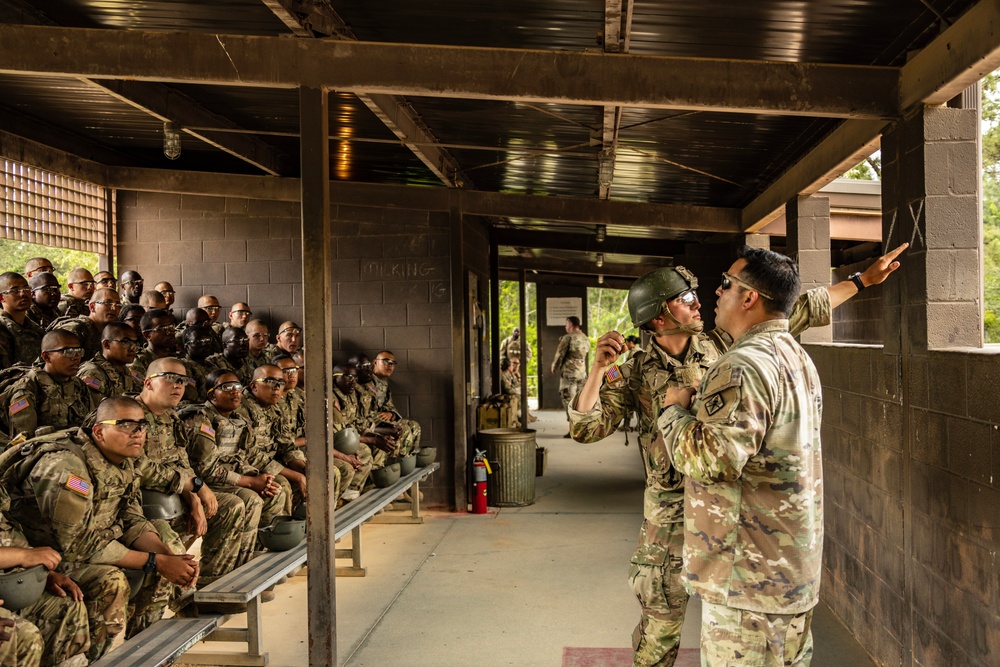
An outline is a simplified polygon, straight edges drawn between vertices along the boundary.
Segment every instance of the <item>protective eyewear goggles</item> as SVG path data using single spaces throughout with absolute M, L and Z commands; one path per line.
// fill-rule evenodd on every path
M 97 422 L 99 424 L 116 426 L 128 434 L 133 435 L 146 432 L 148 427 L 148 422 L 141 420 L 119 419 L 117 420 L 105 420 Z
M 160 372 L 150 375 L 147 379 L 163 378 L 167 382 L 174 385 L 186 385 L 190 380 L 189 376 L 171 372 Z

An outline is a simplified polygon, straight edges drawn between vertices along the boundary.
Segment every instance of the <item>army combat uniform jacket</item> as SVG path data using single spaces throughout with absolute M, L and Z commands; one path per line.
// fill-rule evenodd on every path
M 638 548 L 633 558 L 634 563 L 662 565 L 668 557 L 666 538 L 670 524 L 683 522 L 683 477 L 671 464 L 662 443 L 654 447 L 654 440 L 662 440 L 655 421 L 662 408 L 662 400 L 667 388 L 696 385 L 732 342 L 727 335 L 717 330 L 694 335 L 683 359 L 677 359 L 664 352 L 652 340 L 643 351 L 636 351 L 626 363 L 617 367 L 621 377 L 613 380 L 604 379 L 597 404 L 589 412 L 583 413 L 571 408 L 569 412 L 572 437 L 579 442 L 596 442 L 612 434 L 627 415 L 634 411 L 638 414 L 639 443 L 646 472 L 646 486 L 644 494 L 644 520 Z M 801 295 L 789 321 L 794 334 L 809 327 L 822 326 L 829 323 L 831 312 L 829 294 L 825 288 L 816 288 Z
M 305 460 L 305 453 L 295 446 L 293 437 L 284 429 L 281 413 L 277 406 L 263 406 L 248 388 L 244 393 L 243 400 L 237 414 L 249 424 L 253 432 L 253 443 L 247 462 L 262 473 L 279 475 L 291 460 Z
M 54 321 L 61 316 L 57 309 L 43 306 L 37 303 L 33 303 L 28 312 L 27 317 L 44 330 Z
M 63 329 L 76 335 L 80 342 L 80 346 L 84 348 L 84 358 L 89 359 L 101 353 L 101 342 L 103 326 L 99 330 L 97 325 L 86 314 L 78 317 L 61 317 L 50 324 L 48 330 Z
M 252 448 L 253 433 L 248 422 L 235 412 L 228 417 L 222 415 L 211 402 L 207 401 L 199 410 L 185 410 L 182 420 L 189 434 L 188 454 L 191 464 L 198 475 L 213 487 L 222 485 L 237 486 L 241 475 L 257 475 L 259 471 L 248 462 L 249 453 Z
M 691 413 L 677 405 L 669 406 L 659 418 L 664 448 L 675 468 L 686 476 L 684 582 L 688 592 L 712 604 L 765 613 L 794 615 L 807 611 L 818 602 L 821 568 L 823 533 L 821 438 L 822 391 L 818 374 L 809 356 L 788 332 L 787 319 L 759 323 L 750 329 L 708 370 Z
M 94 394 L 97 402 L 106 397 L 137 394 L 142 390 L 144 378 L 137 370 L 129 368 L 121 370 L 100 354 L 82 364 L 77 375 Z
M 33 437 L 37 428 L 47 425 L 59 430 L 81 425 L 88 414 L 96 408 L 99 402 L 79 377 L 63 378 L 54 378 L 42 369 L 32 369 L 13 384 L 9 392 L 8 416 L 11 437 L 15 439 L 20 433 L 29 438 Z
M 45 332 L 42 328 L 26 316 L 23 324 L 19 324 L 5 311 L 0 308 L 0 367 L 5 368 L 17 363 L 28 366 L 32 365 L 40 355 L 41 347 L 41 340 Z
M 587 376 L 586 360 L 590 349 L 589 339 L 581 330 L 570 334 L 563 335 L 560 339 L 551 369 L 553 373 L 560 372 L 560 389 L 572 386 L 584 381 Z
M 87 316 L 89 313 L 89 303 L 67 293 L 62 295 L 59 303 L 57 307 L 58 312 L 64 316 L 73 318 L 81 316 Z

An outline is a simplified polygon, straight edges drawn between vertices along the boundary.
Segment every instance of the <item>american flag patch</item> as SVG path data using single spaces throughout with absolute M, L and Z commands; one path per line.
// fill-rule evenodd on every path
M 605 375 L 609 383 L 610 382 L 614 382 L 621 379 L 622 375 L 619 369 L 619 365 L 613 365 L 606 371 Z
M 196 382 L 195 378 L 191 377 L 187 377 L 187 384 L 192 387 L 196 387 Z
M 135 370 L 130 370 L 131 376 L 140 384 L 144 384 L 144 376 Z
M 89 483 L 77 476 L 71 475 L 66 483 L 66 488 L 85 496 L 89 495 L 91 487 Z
M 214 439 L 216 435 L 214 428 L 210 424 L 204 423 L 206 424 L 202 424 L 199 430 L 202 433 Z
M 85 376 L 84 375 L 83 380 L 85 384 L 95 390 L 100 391 L 102 386 L 102 382 L 96 378 Z
M 23 398 L 10 405 L 9 412 L 12 415 L 16 414 L 22 410 L 30 406 L 29 405 L 26 399 Z

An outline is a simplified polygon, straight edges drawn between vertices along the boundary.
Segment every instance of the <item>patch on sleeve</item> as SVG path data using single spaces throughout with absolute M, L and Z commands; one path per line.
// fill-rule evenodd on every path
M 88 376 L 84 376 L 83 379 L 84 383 L 91 388 L 97 391 L 100 391 L 102 387 L 102 383 L 99 379 L 92 377 Z
M 14 415 L 30 406 L 29 405 L 27 400 L 24 397 L 16 402 L 11 404 L 9 408 L 9 414 Z
M 724 407 L 725 403 L 720 393 L 717 393 L 705 400 L 704 405 L 707 414 L 711 416 L 715 414 Z
M 713 417 L 728 407 L 730 416 L 740 402 L 742 378 L 742 369 L 732 367 L 727 364 L 714 371 L 705 384 L 707 393 L 702 399 L 701 406 L 707 416 Z
M 196 381 L 194 377 L 189 376 L 187 379 L 187 384 L 192 387 L 196 387 Z
M 74 491 L 83 496 L 88 496 L 90 492 L 91 486 L 88 482 L 75 475 L 70 475 L 70 476 L 65 485 L 67 489 Z
M 608 382 L 612 383 L 623 378 L 618 365 L 613 365 L 606 371 L 605 376 Z
M 337 410 L 341 410 L 342 409 L 340 404 L 339 399 L 335 398 L 334 401 L 334 405 Z
M 214 429 L 211 425 L 207 423 L 203 423 L 200 428 L 199 432 L 213 439 L 216 437 L 216 433 Z
M 144 376 L 136 370 L 130 370 L 131 375 L 140 385 L 144 384 Z

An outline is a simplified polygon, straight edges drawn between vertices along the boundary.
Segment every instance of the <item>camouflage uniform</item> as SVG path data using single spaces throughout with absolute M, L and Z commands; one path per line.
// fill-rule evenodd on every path
M 253 372 L 261 366 L 270 363 L 266 350 L 266 349 L 256 356 L 251 352 L 250 352 L 244 362 L 245 368 L 244 372 L 247 373 L 245 381 L 241 376 L 241 382 L 245 385 L 249 385 L 252 379 Z
M 59 303 L 57 307 L 58 312 L 63 316 L 75 318 L 81 316 L 87 316 L 89 313 L 89 304 L 85 301 L 66 293 L 62 295 Z
M 294 439 L 305 436 L 304 426 L 305 422 L 304 407 L 305 395 L 302 389 L 297 387 L 290 392 L 285 393 L 278 405 L 282 418 L 284 431 Z M 334 502 L 348 488 L 354 477 L 355 473 L 354 467 L 346 461 L 335 457 L 331 459 L 331 464 L 337 469 L 339 476 L 339 483 L 334 490 Z
M 590 349 L 590 342 L 586 335 L 581 330 L 561 337 L 558 346 L 551 368 L 553 373 L 560 372 L 560 380 L 559 387 L 564 410 L 568 410 L 570 404 L 582 388 L 587 378 L 586 360 Z
M 820 437 L 822 412 L 822 391 L 818 374 L 806 351 L 790 336 L 786 319 L 766 321 L 753 326 L 709 369 L 691 412 L 673 404 L 659 416 L 663 447 L 676 469 L 686 476 L 685 510 L 684 584 L 689 593 L 703 600 L 702 664 L 721 667 L 737 661 L 750 664 L 808 665 L 812 652 L 810 625 L 812 610 L 819 598 L 823 535 L 822 469 Z
M 247 458 L 247 463 L 261 472 L 276 475 L 275 479 L 281 486 L 286 496 L 286 513 L 291 514 L 292 509 L 303 501 L 297 486 L 293 487 L 281 473 L 288 463 L 295 460 L 306 461 L 305 453 L 295 446 L 293 436 L 284 429 L 280 409 L 276 406 L 263 406 L 247 387 L 244 391 L 242 403 L 236 414 L 249 424 L 253 434 L 252 447 Z M 334 484 L 339 488 L 339 471 L 333 467 L 330 474 L 335 477 Z
M 520 405 L 521 387 L 519 374 L 513 372 L 508 370 L 501 373 L 501 393 L 508 396 L 517 396 L 518 400 L 513 401 L 515 418 L 520 426 Z
M 44 330 L 54 321 L 61 316 L 57 309 L 43 306 L 37 303 L 33 303 L 28 312 L 27 317 Z
M 109 649 L 115 637 L 125 629 L 129 586 L 121 569 L 115 566 L 128 553 L 130 545 L 145 532 L 154 531 L 154 526 L 143 517 L 139 500 L 139 481 L 130 458 L 117 466 L 110 463 L 82 429 L 71 429 L 35 439 L 30 444 L 37 447 L 58 441 L 64 443 L 41 455 L 24 474 L 24 481 L 18 486 L 12 474 L 19 469 L 11 468 L 3 481 L 4 488 L 12 489 L 12 517 L 22 528 L 30 544 L 53 547 L 64 555 L 58 570 L 75 580 L 84 593 L 90 629 L 90 647 L 87 658 L 94 661 Z M 150 608 L 151 600 L 140 595 L 141 602 L 130 616 L 129 633 L 133 634 L 145 627 L 138 619 L 161 616 L 163 607 Z M 67 484 L 72 476 L 83 480 L 72 488 Z M 168 544 L 175 549 L 182 546 L 174 542 Z
M 42 328 L 26 317 L 23 324 L 19 324 L 4 310 L 0 309 L 0 367 L 5 368 L 17 363 L 28 366 L 32 365 L 40 355 L 41 347 L 41 340 L 45 332 Z
M 212 355 L 207 358 L 204 365 L 209 371 L 219 369 L 225 370 L 234 373 L 243 386 L 248 386 L 252 380 L 252 374 L 256 367 L 249 363 L 249 356 L 238 363 L 240 364 L 235 364 L 222 353 L 218 353 Z
M 246 463 L 248 439 L 252 438 L 252 433 L 247 423 L 236 414 L 225 418 L 209 401 L 201 406 L 191 406 L 183 411 L 181 417 L 186 436 L 188 453 L 193 469 L 213 490 L 235 495 L 244 503 L 246 517 L 237 567 L 249 560 L 255 548 L 258 528 L 262 521 L 267 525 L 275 517 L 284 513 L 286 501 L 283 491 L 269 498 L 264 498 L 254 491 L 238 485 L 241 475 L 257 475 L 258 471 Z
M 61 329 L 73 333 L 79 340 L 80 346 L 84 348 L 84 358 L 89 359 L 102 352 L 101 342 L 103 325 L 99 331 L 97 326 L 87 315 L 76 317 L 61 317 L 50 324 L 48 330 Z
M 330 421 L 333 432 L 337 432 L 347 427 L 353 427 L 360 435 L 364 435 L 369 429 L 371 424 L 359 415 L 359 407 L 356 392 L 349 396 L 342 393 L 335 384 L 333 390 L 333 410 L 331 410 Z M 362 491 L 370 476 L 371 470 L 384 464 L 385 453 L 380 451 L 382 462 L 376 465 L 372 450 L 366 443 L 359 443 L 359 448 L 356 454 L 362 465 L 356 470 L 348 488 L 352 490 Z
M 515 340 L 512 335 L 501 341 L 500 348 L 500 356 L 501 364 L 504 359 L 520 359 L 521 349 L 521 338 Z M 526 362 L 531 360 L 532 355 L 531 347 L 526 345 L 525 349 L 526 353 Z
M 618 368 L 622 378 L 612 381 L 604 380 L 597 404 L 586 414 L 575 410 L 576 398 L 570 408 L 570 431 L 575 441 L 596 442 L 612 434 L 627 415 L 634 411 L 638 414 L 639 445 L 645 469 L 644 520 L 640 531 L 638 548 L 632 556 L 629 578 L 633 590 L 642 607 L 641 619 L 633 634 L 634 665 L 671 666 L 676 658 L 687 600 L 681 577 L 683 564 L 683 476 L 674 468 L 660 442 L 661 438 L 655 421 L 661 410 L 664 394 L 668 388 L 697 385 L 710 367 L 732 343 L 727 334 L 718 330 L 694 335 L 682 359 L 665 353 L 652 339 L 645 350 L 635 350 L 627 361 Z M 799 332 L 810 326 L 823 326 L 829 322 L 831 311 L 827 289 L 817 288 L 801 296 L 791 317 L 793 331 Z
M 38 665 L 43 658 L 46 665 L 56 665 L 80 656 L 76 661 L 86 663 L 83 657 L 90 644 L 86 605 L 82 602 L 76 602 L 70 597 L 60 598 L 45 591 L 39 600 L 15 613 L 8 610 L 0 612 L 3 617 L 14 618 L 16 623 L 14 636 L 9 644 L 0 643 L 0 666 L 11 667 L 26 665 Z M 0 485 L 0 548 L 32 548 L 24 537 L 6 518 L 10 506 L 9 497 L 5 489 Z
M 152 349 L 147 346 L 140 349 L 137 354 L 135 359 L 128 367 L 144 379 L 148 367 L 151 362 L 159 358 L 164 358 L 170 354 L 160 357 L 153 353 Z
M 138 394 L 142 390 L 144 379 L 136 370 L 129 368 L 121 370 L 100 354 L 81 365 L 78 376 L 93 393 L 97 404 L 102 398 L 114 396 Z
M 405 456 L 415 452 L 420 449 L 421 427 L 417 421 L 402 418 L 392 401 L 391 391 L 386 380 L 373 376 L 373 381 L 365 385 L 356 385 L 360 409 L 360 413 L 366 415 L 374 425 L 381 421 L 379 412 L 390 412 L 395 419 L 389 420 L 401 428 L 401 433 L 396 442 L 393 456 Z
M 29 371 L 12 385 L 9 391 L 8 418 L 11 438 L 23 433 L 27 438 L 34 437 L 36 429 L 43 426 L 50 426 L 57 430 L 81 425 L 88 414 L 96 408 L 99 401 L 79 377 L 55 378 L 43 370 L 35 368 Z
M 185 388 L 183 401 L 189 403 L 202 403 L 207 397 L 207 376 L 210 371 L 211 367 L 204 364 L 193 359 L 189 356 L 185 356 L 182 361 L 186 368 L 189 379 L 188 384 Z
M 186 430 L 182 428 L 175 410 L 168 408 L 162 415 L 155 415 L 140 400 L 148 427 L 144 454 L 135 463 L 142 487 L 166 493 L 180 494 L 189 480 L 196 476 L 190 464 L 186 448 Z M 207 520 L 207 533 L 202 537 L 200 582 L 207 583 L 235 569 L 241 551 L 246 515 L 243 502 L 232 494 L 216 492 L 218 507 L 216 514 Z M 187 516 L 180 516 L 169 522 L 158 520 L 153 525 L 166 524 L 180 535 L 187 533 Z

